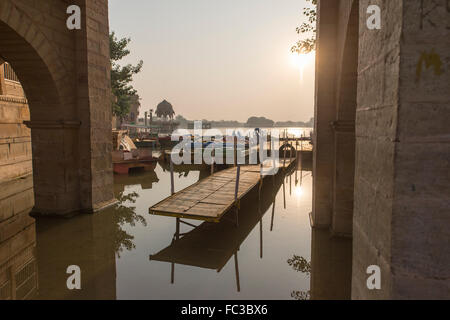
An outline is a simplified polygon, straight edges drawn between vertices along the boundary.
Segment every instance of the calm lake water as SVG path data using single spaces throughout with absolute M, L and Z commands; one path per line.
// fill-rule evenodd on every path
M 218 234 L 224 239 L 214 239 L 217 234 L 205 228 L 190 248 L 190 253 L 201 266 L 174 264 L 174 283 L 172 284 L 172 263 L 149 260 L 151 256 L 170 246 L 176 229 L 176 218 L 149 215 L 148 211 L 150 207 L 170 195 L 170 173 L 159 164 L 153 172 L 145 172 L 128 176 L 115 176 L 115 194 L 124 201 L 115 207 L 97 214 L 77 216 L 70 220 L 37 219 L 37 256 L 39 268 L 39 298 L 53 298 L 76 297 L 118 299 L 292 299 L 291 294 L 295 291 L 308 292 L 310 279 L 307 273 L 297 272 L 288 261 L 296 255 L 310 261 L 311 241 L 311 231 L 308 214 L 311 210 L 311 173 L 303 172 L 302 186 L 299 182 L 295 185 L 295 174 L 290 176 L 285 184 L 286 209 L 284 205 L 282 183 L 277 179 L 275 188 L 276 195 L 271 194 L 274 189 L 271 178 L 266 179 L 260 206 L 257 194 L 252 194 L 249 199 L 241 203 L 239 227 L 235 227 L 233 211 L 229 213 L 221 223 L 226 230 L 233 232 L 233 236 Z M 182 171 L 176 168 L 175 180 L 176 192 L 196 182 L 210 173 L 198 171 Z M 65 271 L 68 265 L 79 265 L 82 271 L 83 293 L 68 291 L 65 283 L 68 276 Z M 223 251 L 217 253 L 208 250 L 208 243 L 218 242 Z M 237 289 L 235 255 L 237 249 L 237 256 L 240 293 Z M 176 249 L 171 252 L 173 259 L 179 259 L 180 253 Z M 192 227 L 183 224 L 181 232 L 191 231 Z M 272 230 L 272 208 L 274 198 L 275 202 Z M 188 221 L 196 225 L 202 224 L 196 221 Z M 300 172 L 296 175 L 300 180 Z
M 37 218 L 35 224 L 15 236 L 24 241 L 29 241 L 34 261 L 27 268 L 22 291 L 24 296 L 32 286 L 36 286 L 28 298 L 47 299 L 268 299 L 349 298 L 351 267 L 351 241 L 331 238 L 327 231 L 311 231 L 309 214 L 312 210 L 312 177 L 310 171 L 293 170 L 285 176 L 280 175 L 275 179 L 265 178 L 259 200 L 257 188 L 242 201 L 239 216 L 239 226 L 235 225 L 234 211 L 227 213 L 218 224 L 185 220 L 199 227 L 181 225 L 181 233 L 188 233 L 178 241 L 173 241 L 176 228 L 176 218 L 149 215 L 149 208 L 170 195 L 170 175 L 167 164 L 159 162 L 153 171 L 136 172 L 125 176 L 115 176 L 115 193 L 120 202 L 114 207 L 93 215 L 79 215 L 69 219 Z M 203 171 L 196 168 L 175 167 L 175 189 L 178 191 L 209 175 L 209 169 Z M 81 267 L 81 290 L 68 291 L 66 284 L 68 276 L 66 270 L 71 264 Z M 0 242 L 0 251 L 4 249 Z

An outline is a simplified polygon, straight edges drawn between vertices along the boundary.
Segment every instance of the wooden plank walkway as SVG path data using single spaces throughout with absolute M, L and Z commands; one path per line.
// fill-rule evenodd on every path
M 150 260 L 180 264 L 215 270 L 219 273 L 229 260 L 238 250 L 241 245 L 258 223 L 274 204 L 275 196 L 281 188 L 283 183 L 284 177 L 278 177 L 275 181 L 275 185 L 269 184 L 262 190 L 261 199 L 258 206 L 253 205 L 243 207 L 239 220 L 239 224 L 237 227 L 235 222 L 229 219 L 223 219 L 218 223 L 203 223 L 188 232 L 184 234 L 180 234 L 178 240 L 174 240 L 169 246 L 155 254 L 150 255 Z M 260 229 L 260 252 L 262 252 L 262 229 Z
M 214 222 L 219 222 L 222 216 L 231 208 L 235 205 L 235 194 L 237 167 L 233 167 L 218 172 L 176 193 L 153 206 L 149 210 L 150 214 Z M 250 165 L 248 166 L 241 166 L 240 173 L 238 194 L 237 197 L 240 200 L 257 185 L 261 182 L 260 165 Z M 289 167 L 295 161 L 286 160 L 285 167 Z M 280 160 L 279 166 L 283 167 L 284 161 Z

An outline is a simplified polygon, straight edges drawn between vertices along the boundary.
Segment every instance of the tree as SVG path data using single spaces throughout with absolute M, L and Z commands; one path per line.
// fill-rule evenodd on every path
M 131 40 L 130 38 L 126 38 L 118 39 L 113 31 L 110 35 L 110 46 L 111 68 L 111 85 L 113 98 L 112 101 L 112 108 L 113 114 L 122 120 L 130 111 L 130 106 L 134 98 L 136 100 L 137 92 L 130 83 L 133 81 L 133 76 L 141 71 L 143 64 L 142 60 L 135 66 L 129 64 L 122 67 L 118 62 L 131 53 L 127 48 L 127 47 Z
M 296 28 L 297 34 L 307 34 L 307 38 L 299 40 L 291 49 L 291 52 L 301 54 L 308 53 L 315 50 L 316 46 L 316 33 L 317 11 L 316 9 L 317 5 L 317 0 L 305 0 L 311 3 L 312 7 L 305 7 L 303 10 L 303 15 L 306 17 L 307 21 L 303 22 L 301 26 Z
M 274 121 L 266 118 L 264 117 L 256 117 L 254 116 L 249 118 L 246 124 L 247 127 L 273 127 L 274 125 Z
M 177 115 L 175 119 L 179 124 L 181 128 L 187 128 L 188 122 L 188 120 L 181 115 Z

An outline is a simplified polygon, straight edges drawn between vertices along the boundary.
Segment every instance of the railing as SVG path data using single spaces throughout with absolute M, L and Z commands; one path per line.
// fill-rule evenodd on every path
M 5 62 L 3 65 L 4 71 L 4 76 L 6 80 L 15 81 L 15 82 L 19 82 L 19 79 L 12 68 L 9 64 Z

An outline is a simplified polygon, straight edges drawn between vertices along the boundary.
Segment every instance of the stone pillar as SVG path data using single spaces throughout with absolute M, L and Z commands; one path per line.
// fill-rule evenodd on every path
M 317 8 L 318 12 L 317 35 L 316 74 L 315 128 L 314 137 L 313 173 L 314 177 L 313 188 L 313 202 L 312 223 L 314 227 L 330 227 L 332 215 L 332 199 L 333 177 L 334 151 L 334 133 L 331 124 L 336 118 L 336 110 L 335 106 L 336 96 L 335 92 L 336 58 L 336 26 L 338 15 L 338 8 L 339 2 L 334 0 L 319 0 Z
M 357 95 L 358 53 L 359 21 L 359 1 L 344 0 L 346 1 L 340 1 L 340 9 L 339 34 L 338 39 L 341 39 L 338 51 L 338 58 L 336 86 L 337 90 L 336 101 L 336 120 L 333 124 L 334 134 L 334 161 L 333 194 L 332 232 L 336 235 L 351 237 L 352 233 L 354 181 L 355 163 L 355 126 Z
M 34 119 L 26 124 L 31 128 L 31 135 L 33 154 L 33 180 L 35 192 L 35 207 L 33 210 L 36 214 L 49 215 L 66 215 L 89 208 L 81 206 L 79 189 L 80 181 L 78 162 L 78 136 L 80 128 L 80 122 L 74 121 L 60 121 L 56 120 L 52 121 L 43 121 Z
M 28 125 L 32 130 L 33 166 L 36 202 L 34 212 L 41 214 L 63 215 L 79 212 L 95 212 L 115 202 L 113 192 L 112 153 L 112 123 L 109 46 L 108 5 L 107 0 L 97 1 L 80 0 L 75 3 L 80 6 L 82 13 L 82 29 L 70 31 L 74 38 L 74 68 L 59 82 L 66 81 L 66 87 L 56 84 L 48 73 L 42 70 L 40 83 L 35 83 L 18 63 L 19 70 L 23 76 L 26 94 L 30 97 L 31 120 Z M 54 85 L 58 85 L 59 91 L 55 90 Z M 44 84 L 49 83 L 48 89 Z M 33 72 L 38 73 L 35 67 Z
M 335 132 L 335 155 L 333 193 L 333 204 L 332 225 L 331 227 L 333 234 L 341 236 L 352 236 L 354 188 L 355 156 L 355 125 L 353 121 L 337 121 L 333 123 L 333 128 Z
M 382 30 L 368 30 L 365 26 L 366 20 L 361 18 L 358 95 L 355 194 L 354 208 L 352 297 L 356 299 L 380 298 L 385 299 L 450 299 L 450 235 L 448 205 L 450 186 L 448 177 L 450 148 L 448 126 L 450 98 L 449 84 L 450 80 L 450 6 L 448 1 L 415 1 L 407 0 L 389 1 L 377 1 L 382 9 Z M 378 265 L 381 269 L 381 290 L 368 290 L 366 268 L 371 265 Z M 363 9 L 374 2 L 367 0 L 360 0 Z
M 30 121 L 25 122 L 32 130 L 33 167 L 35 198 L 35 212 L 45 214 L 63 215 L 78 212 L 94 212 L 114 202 L 111 152 L 112 148 L 111 100 L 108 13 L 108 0 L 74 0 L 73 4 L 80 5 L 82 14 L 82 23 L 81 30 L 69 30 L 66 26 L 67 12 L 67 1 L 22 1 L 0 0 L 0 50 L 2 58 L 10 63 L 19 78 L 26 95 L 30 110 Z M 17 134 L 13 134 L 6 138 L 15 138 Z M 41 17 L 35 21 L 29 17 Z
M 79 139 L 80 193 L 81 203 L 84 210 L 96 211 L 110 204 L 114 200 L 113 187 L 112 160 L 111 156 L 112 148 L 112 118 L 110 72 L 108 4 L 106 0 L 99 1 L 79 0 L 75 2 L 82 8 L 82 30 L 76 31 L 77 88 L 77 103 L 78 115 L 81 122 Z

